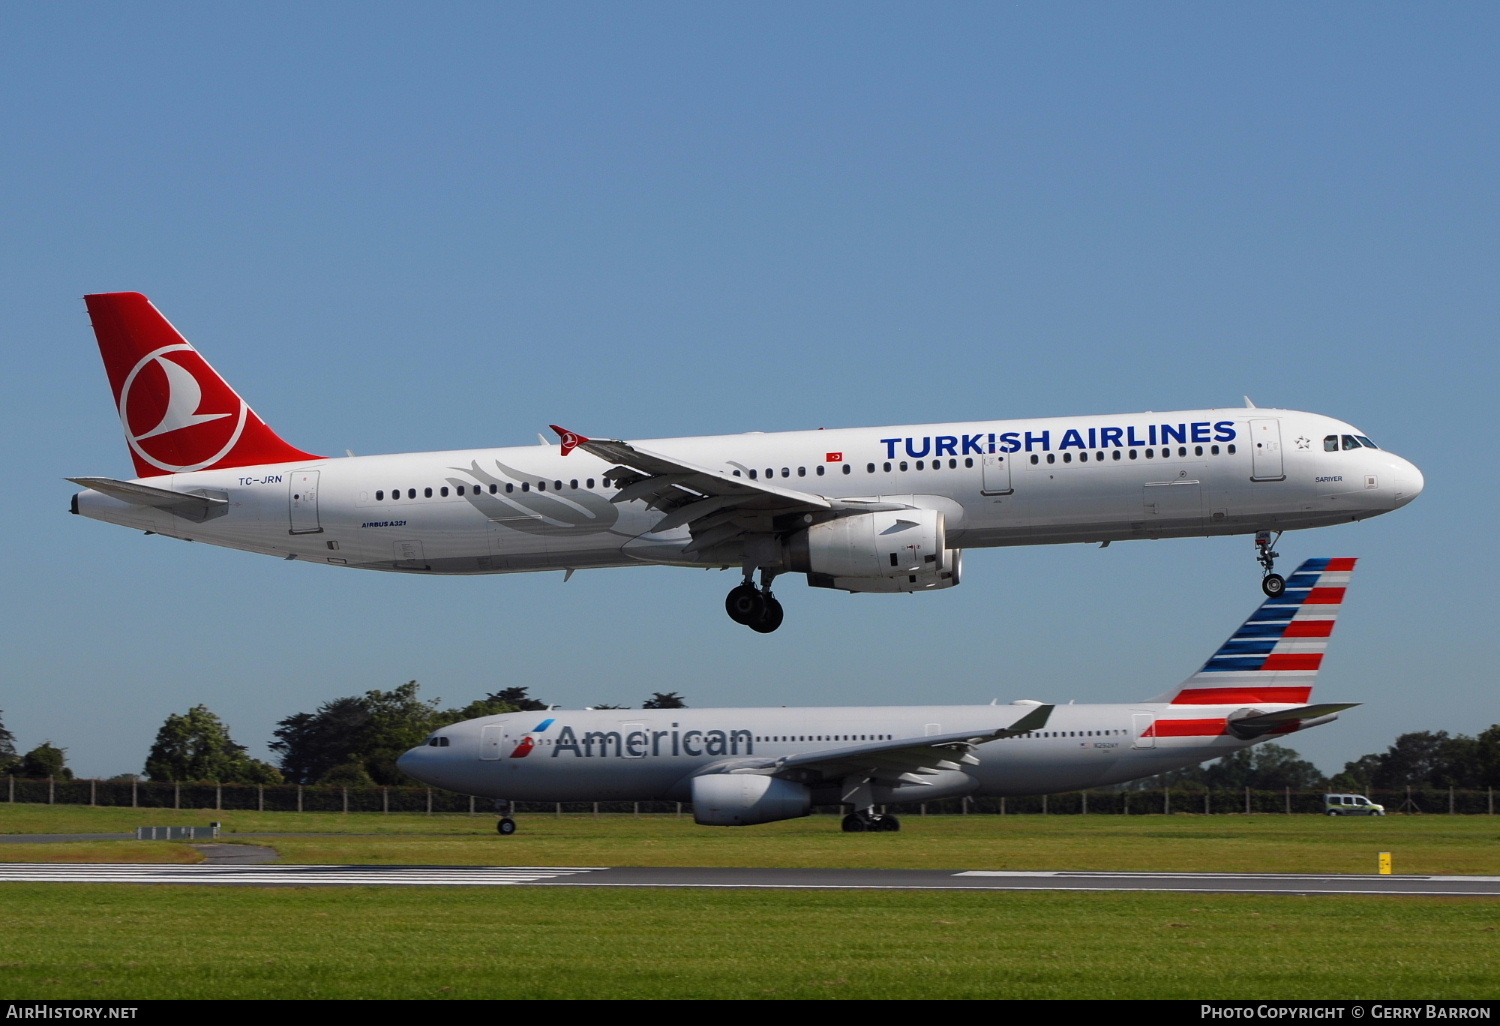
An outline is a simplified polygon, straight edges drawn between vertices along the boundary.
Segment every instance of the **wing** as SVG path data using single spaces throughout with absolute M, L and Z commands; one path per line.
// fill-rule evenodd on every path
M 704 773 L 756 773 L 792 779 L 815 786 L 825 781 L 834 782 L 855 775 L 867 777 L 875 784 L 923 784 L 923 778 L 945 770 L 959 770 L 965 765 L 978 765 L 979 759 L 972 753 L 977 746 L 989 741 L 1026 734 L 1043 728 L 1055 706 L 1041 704 L 1010 726 L 982 732 L 973 731 L 902 739 L 766 760 L 742 759 L 721 761 L 705 768 Z
M 666 514 L 652 529 L 655 534 L 687 525 L 694 540 L 688 551 L 702 554 L 745 533 L 776 531 L 776 518 L 800 515 L 845 515 L 849 513 L 906 509 L 905 505 L 886 502 L 837 499 L 740 476 L 645 450 L 625 441 L 592 439 L 552 424 L 562 440 L 563 456 L 578 448 L 615 465 L 607 475 L 620 488 L 610 501 L 617 503 L 641 500 Z

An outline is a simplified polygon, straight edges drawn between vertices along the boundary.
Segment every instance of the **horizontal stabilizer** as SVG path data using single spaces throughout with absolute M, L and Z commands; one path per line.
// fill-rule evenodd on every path
M 1356 707 L 1359 703 L 1311 705 L 1241 718 L 1231 718 L 1227 725 L 1230 733 L 1245 740 L 1296 724 L 1312 725 L 1308 721 L 1325 722 L 1345 710 Z
M 199 522 L 225 514 L 228 506 L 227 498 L 205 493 L 185 493 L 140 483 L 100 477 L 67 478 L 67 480 L 129 504 L 157 508 L 195 522 Z

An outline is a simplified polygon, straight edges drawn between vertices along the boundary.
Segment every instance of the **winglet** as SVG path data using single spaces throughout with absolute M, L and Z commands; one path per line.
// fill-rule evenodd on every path
M 591 440 L 586 437 L 556 425 L 550 425 L 551 429 L 558 434 L 561 440 L 561 455 L 566 456 L 578 446 Z

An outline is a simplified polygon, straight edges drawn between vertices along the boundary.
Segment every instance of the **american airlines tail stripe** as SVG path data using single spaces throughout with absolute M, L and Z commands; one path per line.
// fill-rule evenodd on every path
M 1312 686 L 1298 687 L 1263 687 L 1249 686 L 1236 688 L 1195 688 L 1185 690 L 1173 699 L 1172 705 L 1227 705 L 1260 703 L 1279 704 L 1307 704 L 1312 691 Z
M 1215 736 L 1227 733 L 1227 722 L 1225 717 L 1201 719 L 1169 719 L 1157 720 L 1141 736 L 1168 737 L 1192 737 Z

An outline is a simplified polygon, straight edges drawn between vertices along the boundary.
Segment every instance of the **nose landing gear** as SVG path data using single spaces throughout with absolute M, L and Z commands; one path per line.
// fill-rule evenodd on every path
M 495 803 L 495 810 L 501 817 L 497 823 L 497 833 L 502 836 L 509 836 L 515 833 L 518 826 L 512 817 L 513 805 L 509 800 L 497 799 Z
M 762 569 L 761 587 L 757 588 L 752 583 L 753 569 L 746 573 L 745 581 L 730 592 L 726 598 L 726 612 L 731 619 L 760 633 L 770 633 L 779 628 L 784 618 L 783 607 L 770 591 L 770 583 L 775 574 Z
M 1282 533 L 1278 531 L 1273 539 L 1270 531 L 1258 531 L 1255 536 L 1255 544 L 1257 551 L 1257 560 L 1263 569 L 1262 589 L 1265 595 L 1272 598 L 1281 597 L 1287 585 L 1283 576 L 1274 573 L 1274 561 L 1280 554 L 1272 550 Z

